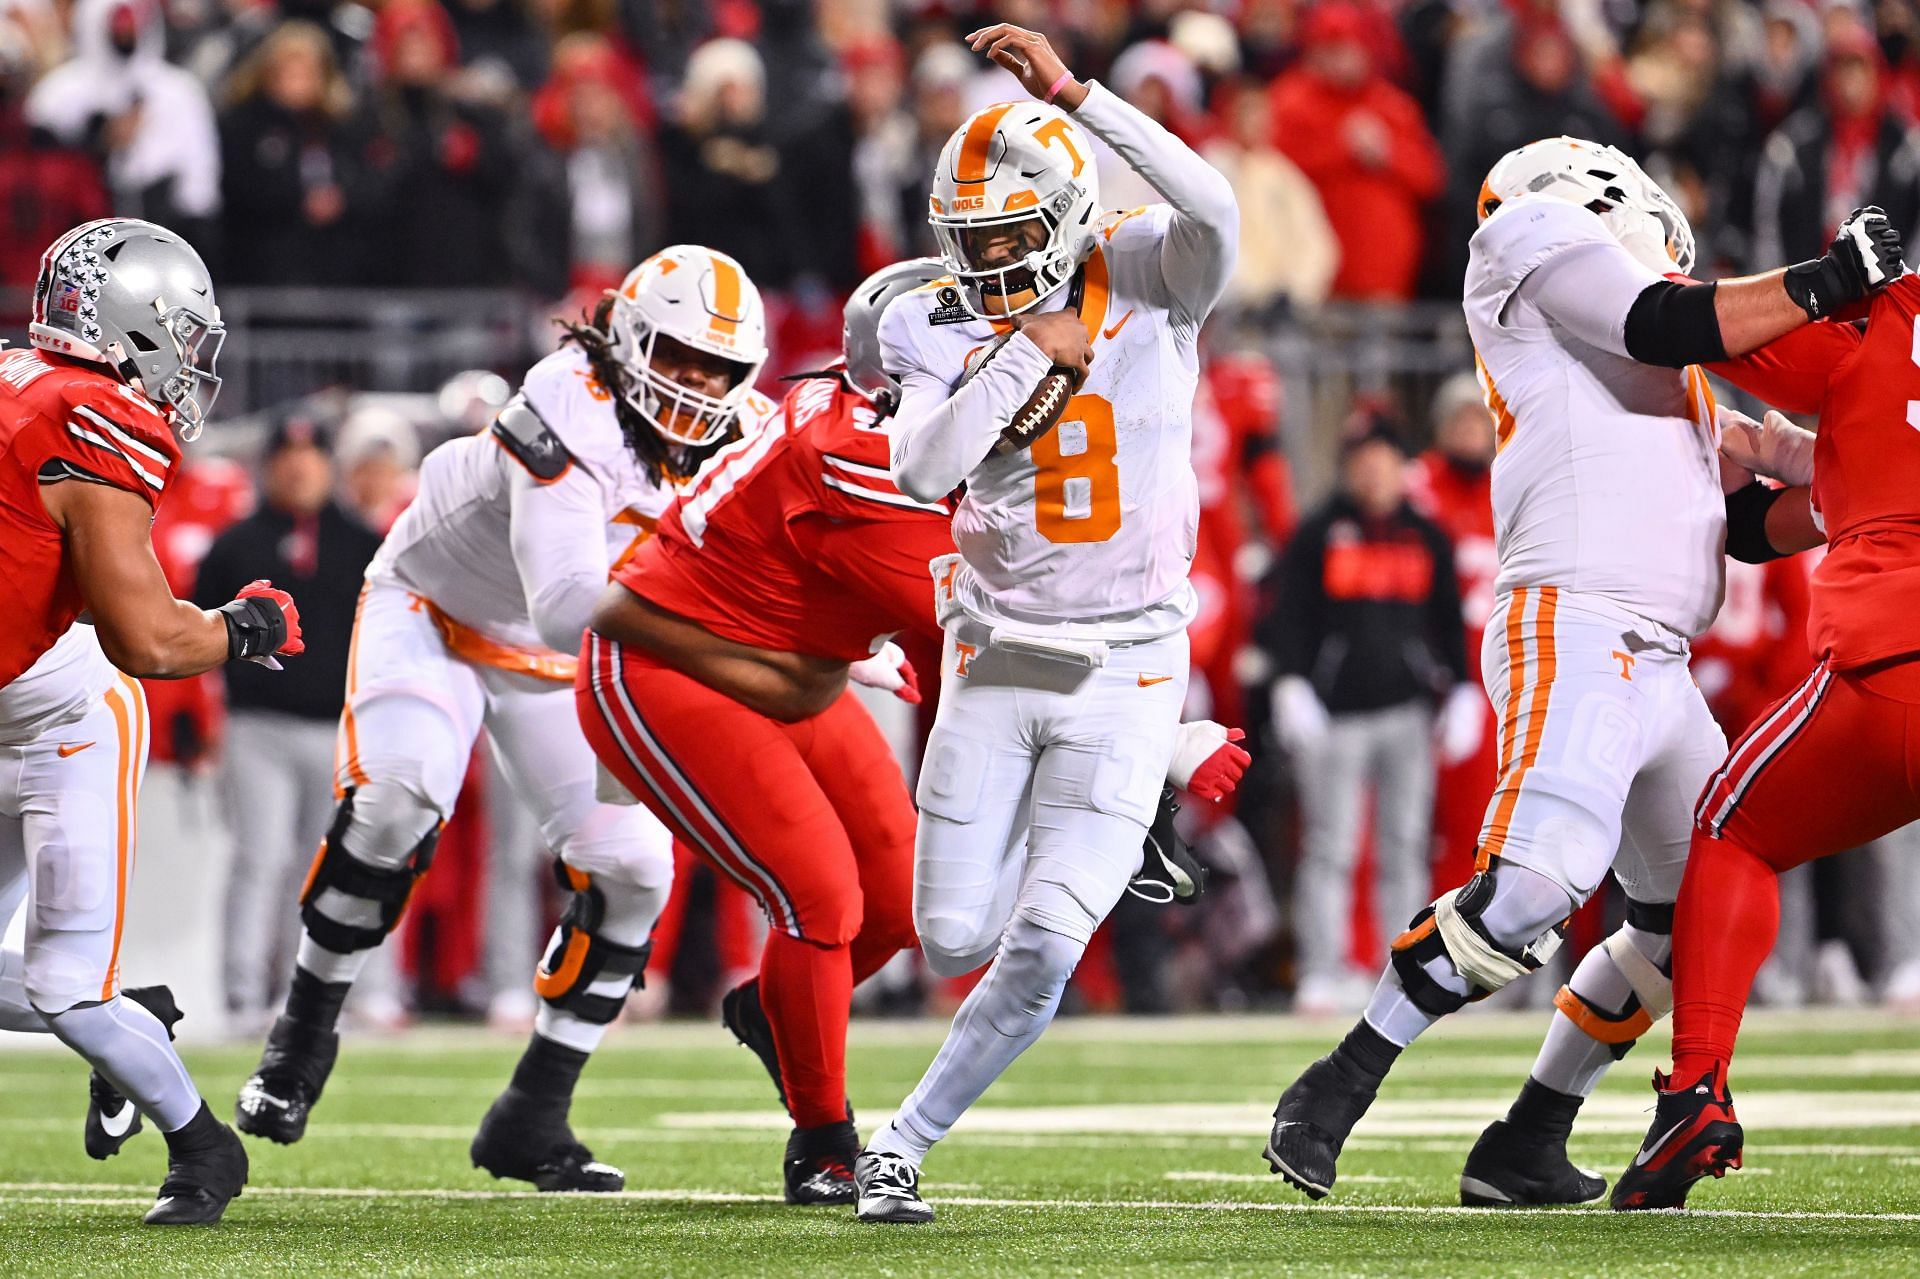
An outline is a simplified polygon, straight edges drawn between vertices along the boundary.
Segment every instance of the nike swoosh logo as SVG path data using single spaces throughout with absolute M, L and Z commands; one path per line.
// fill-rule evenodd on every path
M 68 758 L 96 744 L 93 740 L 83 743 L 62 745 L 57 748 L 57 753 L 60 758 Z
M 1139 687 L 1146 688 L 1169 681 L 1174 677 L 1166 676 L 1149 677 L 1143 674 L 1137 677 Z
M 1135 310 L 1131 309 L 1112 325 L 1102 329 L 1102 337 L 1109 340 L 1114 339 L 1129 321 Z
M 1636 1167 L 1644 1166 L 1664 1145 L 1691 1121 L 1683 1119 L 1650 1145 L 1637 1152 L 1633 1162 Z
M 128 1132 L 137 1116 L 137 1109 L 131 1101 L 124 1101 L 117 1114 L 111 1115 L 102 1110 L 100 1117 L 100 1125 L 103 1132 L 109 1137 L 118 1138 L 124 1136 Z

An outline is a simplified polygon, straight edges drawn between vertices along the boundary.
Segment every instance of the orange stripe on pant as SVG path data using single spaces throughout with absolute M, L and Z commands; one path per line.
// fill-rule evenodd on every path
M 113 998 L 118 988 L 118 961 L 124 925 L 133 826 L 137 818 L 137 796 L 141 737 L 144 726 L 144 699 L 137 684 L 121 675 L 119 686 L 108 689 L 104 696 L 115 723 L 118 750 L 115 787 L 116 821 L 116 894 L 112 944 L 99 995 L 102 1002 Z
M 1537 759 L 1550 706 L 1551 690 L 1557 667 L 1554 639 L 1554 624 L 1557 607 L 1557 587 L 1538 587 L 1536 618 L 1530 632 L 1535 667 L 1531 681 L 1522 677 L 1520 666 L 1513 663 L 1517 616 L 1523 616 L 1528 591 L 1516 590 L 1509 606 L 1508 628 L 1509 650 L 1509 702 L 1505 724 L 1505 759 L 1494 812 L 1476 859 L 1476 870 L 1486 870 L 1504 847 L 1527 774 Z M 1524 740 L 1516 744 L 1514 738 L 1524 723 Z M 1524 696 L 1525 712 L 1516 710 Z
M 345 698 L 340 725 L 340 737 L 336 749 L 334 791 L 336 800 L 344 796 L 344 789 L 339 780 L 339 773 L 343 767 L 356 785 L 366 785 L 369 779 L 359 763 L 357 737 L 352 708 L 353 697 L 357 689 L 357 670 L 359 646 L 367 592 L 364 586 L 358 600 L 350 641 Z

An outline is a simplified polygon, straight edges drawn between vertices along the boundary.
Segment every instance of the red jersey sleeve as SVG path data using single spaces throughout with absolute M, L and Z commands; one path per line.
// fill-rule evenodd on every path
M 122 392 L 122 388 L 101 378 L 67 381 L 57 402 L 42 409 L 53 421 L 47 457 L 43 464 L 64 464 L 78 475 L 135 493 L 157 508 L 181 462 L 179 446 L 164 419 L 151 407 Z
M 1705 366 L 1708 370 L 1775 408 L 1794 413 L 1817 413 L 1826 396 L 1830 376 L 1836 365 L 1858 347 L 1862 332 L 1851 322 L 1826 321 L 1806 325 L 1745 356 Z

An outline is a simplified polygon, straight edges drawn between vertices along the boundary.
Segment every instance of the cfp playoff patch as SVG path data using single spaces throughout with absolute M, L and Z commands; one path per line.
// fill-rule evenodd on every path
M 959 291 L 956 286 L 950 284 L 941 287 L 936 294 L 936 306 L 928 315 L 928 324 L 935 326 L 969 322 L 975 318 L 962 304 Z

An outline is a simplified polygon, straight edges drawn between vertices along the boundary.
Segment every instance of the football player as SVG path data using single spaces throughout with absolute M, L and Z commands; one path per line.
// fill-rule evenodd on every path
M 724 997 L 722 1018 L 737 1037 L 761 1057 L 794 1123 L 784 1161 L 785 1197 L 796 1205 L 849 1203 L 858 1141 L 846 1101 L 845 1042 L 852 987 L 914 941 L 911 900 L 913 807 L 896 761 L 871 718 L 846 688 L 849 678 L 918 701 L 913 675 L 890 634 L 937 634 L 927 564 L 952 552 L 948 505 L 903 494 L 889 477 L 887 428 L 901 389 L 882 367 L 878 328 L 885 305 L 944 276 L 945 263 L 918 259 L 881 270 L 855 290 L 845 311 L 844 365 L 804 380 L 785 400 L 779 426 L 722 454 L 661 522 L 658 536 L 620 570 L 595 616 L 579 681 L 580 717 L 604 766 L 712 865 L 757 897 L 771 924 L 759 975 Z M 1247 758 L 1217 724 L 1185 726 L 1176 783 L 1207 799 L 1229 792 Z M 1158 863 L 1151 894 L 1177 893 L 1175 872 Z
M 86 1148 L 97 1159 L 116 1153 L 144 1114 L 165 1134 L 169 1167 L 148 1224 L 207 1224 L 218 1220 L 248 1179 L 245 1148 L 205 1103 L 169 1041 L 178 1012 L 164 988 L 121 991 L 120 947 L 150 727 L 139 678 L 182 678 L 240 659 L 267 663 L 303 648 L 297 610 L 287 594 L 255 581 L 220 610 L 204 611 L 173 597 L 150 540 L 152 517 L 181 469 L 179 443 L 197 438 L 220 385 L 214 365 L 224 334 L 211 280 L 198 254 L 179 237 L 149 222 L 118 218 L 83 224 L 55 241 L 42 258 L 32 301 L 31 348 L 0 354 L 0 576 L 8 585 L 9 622 L 0 641 L 0 922 L 25 912 L 22 949 L 0 952 L 0 1028 L 53 1033 L 94 1066 Z
M 1823 258 L 1756 276 L 1707 284 L 1674 279 L 1692 266 L 1693 235 L 1678 207 L 1632 160 L 1610 147 L 1562 137 L 1528 144 L 1500 159 L 1482 186 L 1464 307 L 1497 437 L 1492 482 L 1499 569 L 1481 671 L 1499 723 L 1500 777 L 1483 822 L 1473 878 L 1420 911 L 1397 940 L 1365 1015 L 1331 1054 L 1314 1063 L 1281 1095 L 1265 1154 L 1274 1170 L 1313 1199 L 1330 1191 L 1341 1146 L 1400 1052 L 1437 1019 L 1540 968 L 1559 946 L 1566 920 L 1612 870 L 1628 898 L 1625 925 L 1585 956 L 1561 992 L 1546 1040 L 1516 1103 L 1477 1140 L 1460 1178 L 1463 1203 L 1489 1205 L 1584 1202 L 1604 1192 L 1605 1180 L 1572 1166 L 1564 1146 L 1576 1113 L 1608 1067 L 1669 1010 L 1672 909 L 1689 845 L 1688 805 L 1724 752 L 1724 740 L 1688 670 L 1689 644 L 1720 607 L 1725 552 L 1747 559 L 1754 485 L 1725 486 L 1719 463 L 1717 409 L 1699 364 L 1743 353 L 1884 288 L 1900 262 L 1899 239 L 1876 209 L 1850 215 Z
M 1754 494 L 1764 552 L 1788 552 L 1825 542 L 1829 549 L 1812 574 L 1806 635 L 1816 663 L 1802 683 L 1756 718 L 1713 772 L 1695 808 L 1691 853 L 1674 912 L 1672 1070 L 1655 1073 L 1656 1107 L 1646 1139 L 1613 1188 L 1612 1206 L 1624 1210 L 1683 1207 L 1693 1182 L 1740 1166 L 1745 1143 L 1728 1088 L 1728 1070 L 1753 977 L 1774 946 L 1779 924 L 1779 874 L 1808 861 L 1871 842 L 1920 817 L 1920 551 L 1920 502 L 1912 488 L 1920 447 L 1912 425 L 1920 399 L 1920 368 L 1915 362 L 1920 280 L 1909 273 L 1872 299 L 1863 325 L 1837 322 L 1809 326 L 1745 359 L 1713 368 L 1743 389 L 1792 411 L 1820 415 L 1817 439 L 1775 415 L 1728 432 L 1724 449 L 1750 468 L 1789 485 L 1811 485 L 1811 511 L 1801 489 Z
M 955 281 L 895 301 L 880 324 L 884 363 L 905 388 L 891 446 L 893 480 L 910 500 L 937 502 L 965 484 L 952 528 L 958 552 L 933 566 L 945 637 L 940 705 L 919 778 L 913 912 L 929 967 L 947 977 L 993 963 L 961 1006 L 945 1044 L 914 1091 L 858 1158 L 858 1217 L 871 1222 L 930 1222 L 934 1212 L 917 1190 L 927 1152 L 1047 1025 L 1088 942 L 1142 864 L 1142 845 L 1173 756 L 1190 667 L 1186 630 L 1198 607 L 1188 576 L 1198 515 L 1190 445 L 1199 331 L 1233 267 L 1239 212 L 1230 184 L 1175 137 L 1098 83 L 1077 81 L 1043 35 L 1004 23 L 973 32 L 970 45 L 1016 76 L 1035 101 L 1003 102 L 974 114 L 944 145 L 933 181 L 930 218 Z M 1091 135 L 1102 140 L 1167 201 L 1126 213 L 1101 213 Z M 1073 392 L 1055 426 L 1024 443 L 1001 435 L 1057 371 L 1068 371 Z
M 547 1191 L 613 1191 L 625 1185 L 620 1170 L 595 1161 L 567 1124 L 576 1079 L 643 972 L 650 933 L 671 884 L 670 834 L 645 811 L 597 801 L 594 762 L 568 698 L 578 643 L 610 570 L 630 558 L 683 484 L 724 441 L 757 433 L 774 406 L 752 386 L 768 354 L 760 293 L 730 256 L 681 244 L 644 261 L 540 362 L 486 432 L 445 443 L 424 461 L 415 498 L 370 564 L 355 627 L 337 749 L 338 808 L 300 898 L 303 929 L 291 991 L 235 1110 L 241 1131 L 287 1144 L 300 1139 L 335 1061 L 340 1008 L 368 956 L 395 928 L 457 798 L 477 735 L 484 727 L 515 790 L 535 815 L 569 902 L 533 982 L 541 1002 L 529 1046 L 470 1147 L 474 1165 Z

